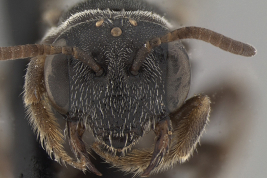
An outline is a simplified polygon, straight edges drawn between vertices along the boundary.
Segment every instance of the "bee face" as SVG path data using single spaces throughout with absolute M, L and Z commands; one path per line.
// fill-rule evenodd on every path
M 44 74 L 45 82 L 45 86 L 50 100 L 55 108 L 68 120 L 81 122 L 92 130 L 96 139 L 112 149 L 126 150 L 132 146 L 144 133 L 155 127 L 155 123 L 158 122 L 156 115 L 167 111 L 165 96 L 165 87 L 164 78 L 167 74 L 166 68 L 167 64 L 166 53 L 167 46 L 158 48 L 146 58 L 137 76 L 131 74 L 130 69 L 138 50 L 143 44 L 142 37 L 149 39 L 166 33 L 167 28 L 161 20 L 156 24 L 151 24 L 151 22 L 146 22 L 143 16 L 138 13 L 126 13 L 122 15 L 121 12 L 105 10 L 94 12 L 85 12 L 72 19 L 68 19 L 69 25 L 65 31 L 55 32 L 46 37 L 44 41 L 53 37 L 55 40 L 52 44 L 58 46 L 74 46 L 80 48 L 93 58 L 95 62 L 101 66 L 103 73 L 98 77 L 91 68 L 80 61 L 69 55 L 59 54 L 46 57 Z M 138 32 L 140 37 L 136 38 Z M 138 19 L 138 21 L 133 20 L 132 18 Z M 157 29 L 153 31 L 150 29 Z
M 88 0 L 73 7 L 63 15 L 57 27 L 51 28 L 39 44 L 0 48 L 0 59 L 3 60 L 32 57 L 26 73 L 24 101 L 30 116 L 30 122 L 40 139 L 42 145 L 50 156 L 83 171 L 88 170 L 98 175 L 102 175 L 91 162 L 87 150 L 92 149 L 104 159 L 124 171 L 148 176 L 152 173 L 167 169 L 177 162 L 182 162 L 188 159 L 196 146 L 208 120 L 210 109 L 210 99 L 206 96 L 198 95 L 190 99 L 186 100 L 190 85 L 190 67 L 187 52 L 179 40 L 189 38 L 206 41 L 226 51 L 245 56 L 251 56 L 255 55 L 255 49 L 251 46 L 231 39 L 210 30 L 198 27 L 185 27 L 169 32 L 169 24 L 164 18 L 154 12 L 148 5 L 141 1 L 125 0 L 120 1 L 112 0 L 107 3 L 103 0 Z M 132 146 L 150 130 L 154 131 L 156 135 L 154 149 L 140 150 L 133 149 L 130 153 Z M 94 143 L 90 148 L 86 148 L 83 137 L 86 130 L 90 130 L 95 139 Z M 65 150 L 63 143 L 67 140 L 75 156 L 71 157 Z M 66 124 L 66 128 L 61 128 L 58 123 L 59 119 L 63 119 Z M 63 136 L 63 129 L 66 129 L 66 140 Z

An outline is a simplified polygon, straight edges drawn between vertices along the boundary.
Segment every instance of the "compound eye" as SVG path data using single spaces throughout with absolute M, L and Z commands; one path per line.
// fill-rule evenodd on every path
M 69 110 L 69 93 L 70 95 L 69 86 L 69 81 L 68 64 L 68 60 L 66 55 L 62 54 L 58 54 L 56 55 L 52 55 L 47 57 L 45 63 L 44 73 L 45 85 L 48 95 L 50 101 L 51 101 L 52 105 L 56 110 L 62 114 L 66 114 Z

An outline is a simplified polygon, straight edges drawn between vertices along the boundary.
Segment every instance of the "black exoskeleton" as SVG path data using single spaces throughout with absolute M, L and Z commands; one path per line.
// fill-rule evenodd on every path
M 254 56 L 256 51 L 252 46 L 239 42 L 207 29 L 196 27 L 185 27 L 169 32 L 170 25 L 163 17 L 159 15 L 145 2 L 137 0 L 88 0 L 78 4 L 63 14 L 57 26 L 50 29 L 39 44 L 5 47 L 0 47 L 0 60 L 5 60 L 32 57 L 26 75 L 24 101 L 30 115 L 30 121 L 42 144 L 50 156 L 54 157 L 56 161 L 66 163 L 84 171 L 89 170 L 98 175 L 102 175 L 90 161 L 88 150 L 92 149 L 104 159 L 124 171 L 146 176 L 167 169 L 177 162 L 182 162 L 188 159 L 194 150 L 198 142 L 208 120 L 210 109 L 210 99 L 206 96 L 198 95 L 186 100 L 190 85 L 190 66 L 187 53 L 180 40 L 188 38 L 203 40 L 231 53 L 247 56 Z M 154 148 L 141 150 L 135 149 L 131 150 L 132 146 L 137 143 L 140 138 L 151 130 L 155 131 L 156 137 Z M 59 127 L 58 119 L 65 119 L 67 135 L 70 147 L 76 158 L 70 157 L 63 146 L 64 140 L 62 128 Z M 82 137 L 86 129 L 90 130 L 96 140 L 90 148 L 86 148 Z

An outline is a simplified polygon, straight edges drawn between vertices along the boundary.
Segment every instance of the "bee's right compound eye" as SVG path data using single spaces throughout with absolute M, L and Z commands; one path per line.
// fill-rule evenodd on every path
M 64 54 L 59 54 L 55 55 L 52 55 L 47 57 L 45 63 L 44 77 L 45 79 L 45 85 L 48 95 L 49 99 L 56 110 L 62 114 L 66 114 L 69 110 L 69 93 L 70 95 L 69 86 L 69 82 L 68 63 L 67 56 Z

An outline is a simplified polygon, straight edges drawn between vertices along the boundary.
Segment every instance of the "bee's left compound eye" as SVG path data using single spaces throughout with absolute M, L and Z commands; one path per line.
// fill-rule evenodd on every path
M 47 92 L 49 98 L 54 108 L 62 114 L 66 114 L 69 110 L 69 82 L 68 63 L 67 56 L 63 54 L 58 54 L 56 55 L 52 55 L 47 57 L 45 63 L 44 77 L 45 79 L 45 85 Z

